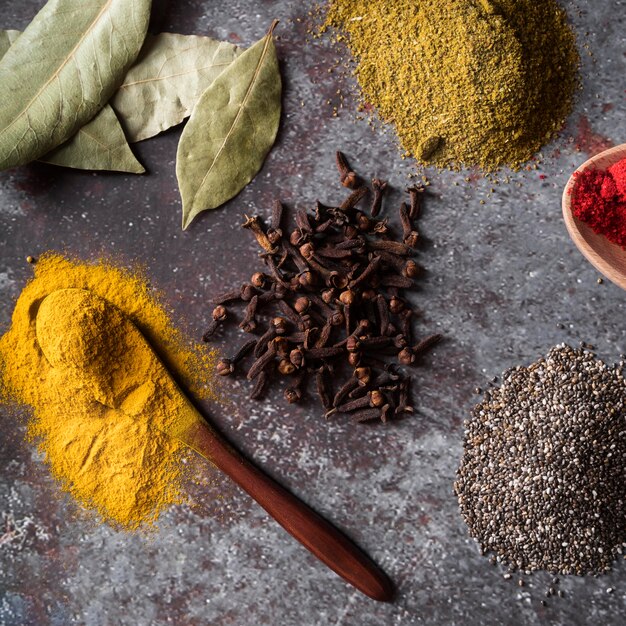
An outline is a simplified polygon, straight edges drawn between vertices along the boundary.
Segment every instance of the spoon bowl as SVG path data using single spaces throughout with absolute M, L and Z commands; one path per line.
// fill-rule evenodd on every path
M 577 173 L 592 168 L 600 170 L 604 170 L 626 157 L 626 144 L 621 144 L 600 153 L 584 162 L 569 179 L 564 191 L 562 201 L 562 208 L 563 216 L 567 230 L 572 240 L 584 257 L 604 276 L 622 289 L 626 289 L 626 250 L 611 242 L 604 236 L 596 233 L 586 224 L 574 217 L 571 210 L 572 196 L 575 186 Z

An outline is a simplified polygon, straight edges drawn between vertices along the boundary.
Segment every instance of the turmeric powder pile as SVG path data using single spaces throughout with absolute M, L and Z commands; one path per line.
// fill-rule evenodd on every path
M 578 84 L 578 56 L 574 35 L 567 22 L 565 12 L 553 0 L 396 0 L 330 0 L 324 28 L 334 27 L 339 30 L 338 40 L 345 39 L 357 63 L 355 71 L 364 101 L 374 106 L 383 121 L 395 125 L 401 147 L 420 164 L 454 168 L 478 166 L 485 171 L 493 171 L 505 166 L 518 168 L 529 159 L 560 130 L 571 110 L 573 97 Z
M 177 380 L 200 396 L 211 394 L 207 384 L 214 366 L 212 357 L 199 346 L 186 341 L 176 328 L 141 274 L 119 269 L 105 262 L 86 264 L 51 253 L 43 256 L 35 266 L 35 275 L 19 296 L 8 332 L 0 339 L 0 372 L 2 399 L 32 406 L 27 432 L 29 440 L 36 441 L 54 477 L 81 505 L 98 513 L 106 521 L 125 530 L 152 525 L 167 506 L 183 501 L 181 460 L 183 445 L 162 430 L 177 417 L 177 387 L 156 363 L 152 351 L 147 350 L 143 336 Z M 133 322 L 142 333 L 114 335 L 116 327 L 108 323 L 108 309 L 97 306 L 102 297 Z M 66 293 L 79 292 L 81 298 L 67 298 Z

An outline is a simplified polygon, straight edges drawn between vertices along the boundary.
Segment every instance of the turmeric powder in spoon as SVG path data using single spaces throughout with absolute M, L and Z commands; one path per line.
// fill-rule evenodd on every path
M 21 293 L 14 311 L 11 328 L 0 340 L 0 374 L 2 398 L 33 407 L 28 424 L 28 438 L 37 441 L 53 476 L 82 506 L 96 511 L 105 521 L 122 528 L 133 529 L 153 523 L 164 509 L 183 500 L 181 458 L 185 446 L 161 431 L 164 421 L 175 418 L 175 404 L 169 396 L 173 386 L 158 379 L 163 368 L 154 368 L 154 360 L 143 358 L 145 351 L 133 343 L 133 336 L 107 336 L 107 311 L 98 307 L 99 298 L 94 298 L 95 306 L 76 306 L 80 299 L 69 299 L 64 310 L 63 329 L 59 328 L 59 307 L 65 307 L 61 297 L 47 298 L 50 294 L 66 289 L 81 289 L 106 299 L 131 319 L 180 381 L 201 395 L 211 392 L 202 382 L 211 379 L 212 357 L 202 347 L 189 342 L 175 329 L 168 315 L 143 277 L 105 263 L 86 264 L 69 260 L 55 254 L 47 254 L 36 264 L 34 277 Z M 46 336 L 46 355 L 42 352 L 37 336 L 37 326 Z

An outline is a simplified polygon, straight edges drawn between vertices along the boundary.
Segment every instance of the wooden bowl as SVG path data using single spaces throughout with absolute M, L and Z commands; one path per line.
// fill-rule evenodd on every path
M 626 251 L 619 246 L 612 243 L 604 236 L 594 233 L 589 226 L 575 218 L 571 211 L 572 192 L 575 182 L 575 173 L 570 178 L 563 193 L 562 204 L 563 217 L 570 237 L 583 255 L 601 274 L 623 289 L 626 289 Z M 583 163 L 575 172 L 580 172 L 589 168 L 604 170 L 626 157 L 626 144 L 622 144 L 602 152 Z

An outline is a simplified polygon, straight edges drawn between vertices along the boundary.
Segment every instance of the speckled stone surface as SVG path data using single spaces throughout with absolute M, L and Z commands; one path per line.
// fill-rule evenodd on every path
M 444 332 L 447 338 L 416 371 L 418 412 L 411 418 L 384 426 L 356 426 L 343 419 L 326 423 L 312 403 L 287 408 L 279 390 L 257 405 L 247 399 L 247 383 L 223 383 L 224 405 L 205 406 L 212 420 L 254 461 L 348 533 L 388 572 L 398 588 L 394 603 L 380 604 L 363 597 L 313 558 L 234 485 L 198 461 L 198 483 L 190 489 L 194 504 L 169 510 L 152 536 L 126 534 L 92 522 L 59 492 L 34 448 L 23 440 L 24 425 L 0 408 L 0 624 L 8 626 L 131 625 L 177 626 L 270 624 L 274 626 L 430 624 L 623 624 L 626 617 L 626 568 L 619 562 L 612 573 L 599 578 L 561 578 L 566 597 L 540 605 L 552 577 L 542 573 L 527 577 L 524 588 L 481 555 L 461 519 L 452 487 L 462 448 L 463 423 L 476 399 L 472 390 L 511 365 L 532 361 L 556 343 L 587 341 L 609 362 L 626 352 L 625 293 L 599 276 L 570 243 L 560 215 L 560 195 L 570 172 L 592 152 L 626 140 L 626 77 L 625 1 L 565 2 L 581 42 L 584 85 L 563 137 L 545 149 L 540 169 L 511 174 L 509 182 L 494 186 L 474 173 L 431 173 L 432 189 L 420 227 L 429 244 L 419 255 L 428 272 L 414 301 L 424 313 L 419 329 Z M 32 271 L 24 258 L 53 248 L 89 259 L 113 255 L 121 264 L 143 263 L 154 285 L 163 290 L 177 319 L 190 335 L 199 338 L 208 320 L 210 297 L 250 277 L 258 257 L 253 240 L 238 229 L 244 213 L 268 216 L 272 200 L 278 196 L 290 205 L 310 206 L 316 198 L 335 202 L 344 193 L 335 183 L 334 150 L 344 149 L 360 173 L 388 178 L 395 189 L 389 205 L 396 206 L 413 165 L 401 159 L 391 132 L 383 133 L 355 119 L 350 78 L 330 69 L 336 56 L 326 41 L 307 40 L 308 3 L 280 0 L 217 2 L 156 2 L 153 30 L 205 34 L 248 45 L 263 35 L 272 18 L 280 18 L 277 44 L 284 77 L 284 112 L 278 141 L 260 174 L 246 190 L 220 210 L 205 213 L 184 234 L 180 229 L 180 205 L 175 176 L 175 157 L 179 128 L 135 147 L 148 173 L 142 176 L 77 172 L 36 164 L 0 173 L 0 331 L 8 327 L 13 303 Z M 0 0 L 0 28 L 23 28 L 43 2 Z M 338 88 L 346 94 L 345 107 L 333 118 Z M 235 333 L 217 343 L 230 353 Z M 4 531 L 16 525 L 24 531 L 16 535 Z

